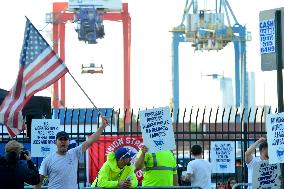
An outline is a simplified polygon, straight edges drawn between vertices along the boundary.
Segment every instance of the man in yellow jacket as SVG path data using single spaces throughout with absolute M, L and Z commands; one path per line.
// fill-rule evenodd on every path
M 137 187 L 138 183 L 133 167 L 130 162 L 132 157 L 134 156 L 134 153 L 130 149 L 123 147 L 117 149 L 115 153 L 113 152 L 109 153 L 107 156 L 107 160 L 103 165 L 99 172 L 97 177 L 93 183 L 92 182 L 92 187 L 116 188 L 133 188 Z

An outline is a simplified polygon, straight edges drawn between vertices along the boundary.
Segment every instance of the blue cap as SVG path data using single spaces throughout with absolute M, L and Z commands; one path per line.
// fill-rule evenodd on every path
M 121 147 L 117 149 L 115 153 L 115 156 L 117 160 L 118 160 L 122 158 L 131 158 L 135 155 L 130 148 Z

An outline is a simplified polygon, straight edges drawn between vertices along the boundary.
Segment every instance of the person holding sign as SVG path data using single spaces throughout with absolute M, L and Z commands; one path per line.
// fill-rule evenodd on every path
M 48 188 L 57 189 L 78 189 L 77 178 L 78 160 L 89 147 L 95 142 L 96 142 L 103 131 L 108 124 L 107 118 L 103 117 L 102 120 L 102 125 L 98 128 L 96 132 L 90 136 L 87 140 L 80 145 L 72 149 L 68 150 L 68 146 L 70 141 L 69 135 L 63 131 L 58 132 L 56 136 L 56 141 L 57 151 L 50 154 L 43 160 L 39 170 L 40 175 L 40 183 L 34 189 L 40 189 L 45 176 L 48 176 Z
M 139 152 L 137 156 L 137 159 L 135 163 L 136 170 L 143 169 L 143 173 L 144 177 L 142 183 L 142 187 L 159 186 L 159 187 L 168 186 L 178 186 L 178 182 L 177 169 L 176 159 L 174 156 L 173 152 L 169 150 L 160 151 L 153 153 L 148 153 L 147 155 L 148 149 L 146 146 L 143 146 L 141 150 Z
M 113 188 L 136 188 L 138 184 L 138 181 L 134 172 L 133 165 L 132 167 L 131 160 L 134 155 L 135 155 L 130 149 L 123 147 L 121 147 L 116 150 L 116 153 L 112 152 L 107 155 L 107 160 L 102 167 L 99 172 L 97 177 L 94 182 L 93 181 L 92 187 Z
M 252 183 L 253 169 L 253 165 L 257 162 L 259 162 L 263 160 L 268 160 L 268 145 L 266 139 L 267 138 L 261 137 L 253 144 L 249 147 L 245 153 L 245 161 L 247 165 L 248 171 L 248 183 Z M 259 149 L 260 157 L 254 157 L 253 154 L 254 154 L 256 149 L 259 144 Z
M 191 147 L 191 153 L 195 160 L 189 162 L 187 166 L 187 175 L 181 180 L 187 181 L 191 181 L 191 186 L 198 187 L 200 187 L 204 189 L 210 189 L 211 187 L 211 165 L 209 161 L 203 159 L 202 156 L 202 148 L 200 145 L 196 144 Z

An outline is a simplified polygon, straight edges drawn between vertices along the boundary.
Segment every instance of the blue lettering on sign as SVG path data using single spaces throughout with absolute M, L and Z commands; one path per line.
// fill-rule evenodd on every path
M 284 145 L 284 138 L 274 138 L 272 144 L 272 146 L 275 146 L 278 145 L 276 146 L 280 145 Z
M 261 21 L 259 25 L 260 39 L 260 50 L 261 54 L 268 53 L 276 52 L 275 51 L 275 24 L 274 19 L 269 19 L 271 20 L 265 20 Z
M 259 175 L 257 179 L 259 187 L 263 189 L 264 188 L 268 188 L 272 186 L 276 186 L 275 187 L 276 188 L 280 188 L 278 187 L 276 181 L 277 183 L 278 174 L 274 171 L 277 171 L 278 167 L 277 164 L 268 164 L 268 162 L 264 162 L 260 164 L 259 171 Z
M 216 155 L 216 159 L 215 161 L 217 162 L 220 169 L 228 169 L 231 162 L 232 162 L 231 157 L 231 155 L 233 151 L 233 146 L 229 143 L 221 143 L 219 144 L 215 143 L 213 149 L 215 151 Z
M 154 140 L 154 142 L 156 146 L 159 150 L 161 150 L 163 145 L 164 145 L 164 141 L 160 138 L 159 140 Z
M 49 152 L 50 151 L 50 147 L 41 147 L 41 151 L 44 152 Z
M 220 165 L 219 165 L 221 169 L 227 169 L 227 165 L 222 164 Z
M 279 147 L 279 149 L 277 149 L 276 154 L 277 152 L 277 156 L 280 161 L 282 161 L 284 157 L 284 148 L 283 147 Z

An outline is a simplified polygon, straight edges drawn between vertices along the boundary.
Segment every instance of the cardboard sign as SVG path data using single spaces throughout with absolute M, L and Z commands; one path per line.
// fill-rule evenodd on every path
M 253 165 L 253 180 L 252 185 L 253 189 L 272 189 L 281 188 L 281 181 L 279 178 L 280 174 L 281 176 L 280 164 L 268 164 L 270 163 L 266 160 L 267 161 L 262 161 L 258 162 Z
M 231 141 L 217 141 L 215 142 L 211 142 L 211 157 L 212 173 L 235 173 L 235 142 Z
M 51 152 L 57 151 L 56 150 L 56 144 L 55 146 L 56 140 L 56 135 L 60 130 L 60 120 L 58 119 L 34 119 L 32 120 L 31 131 L 31 153 L 33 157 L 45 157 Z
M 267 115 L 266 124 L 267 138 L 268 146 L 269 162 L 270 164 L 279 163 L 284 163 L 284 113 L 280 113 L 278 114 L 269 114 Z
M 171 150 L 176 149 L 175 141 L 170 113 L 169 107 L 161 107 L 163 108 L 158 108 L 141 111 L 139 111 L 140 123 L 142 133 L 143 141 L 143 142 L 149 149 L 148 153 L 153 153 L 158 151 L 167 150 Z

